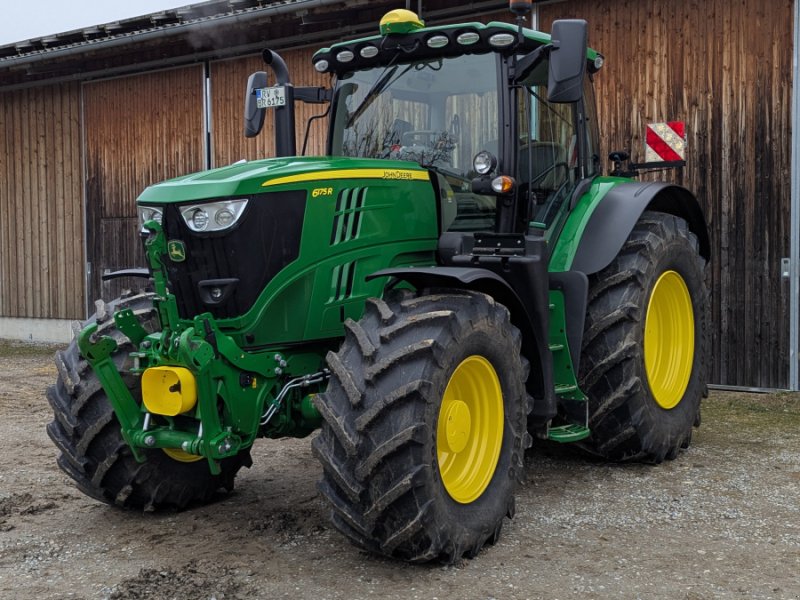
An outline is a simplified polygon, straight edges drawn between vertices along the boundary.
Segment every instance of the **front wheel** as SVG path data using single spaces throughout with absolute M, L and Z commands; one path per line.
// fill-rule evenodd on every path
M 673 458 L 690 443 L 693 425 L 699 425 L 701 398 L 707 393 L 706 380 L 707 291 L 704 282 L 704 262 L 698 251 L 697 240 L 684 219 L 660 212 L 644 212 L 617 257 L 607 268 L 590 278 L 589 303 L 580 368 L 581 387 L 589 397 L 589 424 L 592 434 L 582 446 L 591 452 L 611 460 L 639 460 L 656 463 Z
M 235 476 L 242 466 L 250 466 L 249 450 L 221 462 L 222 473 L 212 476 L 207 462 L 178 450 L 145 450 L 146 462 L 138 463 L 122 437 L 119 422 L 97 377 L 79 353 L 75 340 L 66 349 L 55 354 L 59 375 L 56 383 L 48 388 L 47 397 L 54 413 L 54 419 L 47 427 L 47 433 L 61 452 L 58 461 L 59 467 L 74 480 L 81 491 L 97 500 L 122 507 L 150 510 L 186 508 L 190 503 L 208 503 L 219 489 L 233 490 Z M 118 349 L 112 357 L 134 397 L 141 397 L 141 378 L 130 375 L 128 354 L 134 347 L 117 328 L 113 319 L 108 318 L 98 325 L 98 334 L 112 337 L 118 342 Z M 110 314 L 119 309 L 130 308 L 143 326 L 150 333 L 157 325 L 157 318 L 150 293 L 113 300 L 104 311 Z
M 328 361 L 332 374 L 328 389 L 314 400 L 325 421 L 313 447 L 324 468 L 320 490 L 331 506 L 333 524 L 357 545 L 371 551 L 416 562 L 440 559 L 448 563 L 478 552 L 484 544 L 497 538 L 504 518 L 513 514 L 515 488 L 522 473 L 524 448 L 530 439 L 526 432 L 528 398 L 524 388 L 528 365 L 520 355 L 520 332 L 510 323 L 508 311 L 483 294 L 462 292 L 368 300 L 364 317 L 358 322 L 346 322 L 346 337 L 338 353 L 329 353 Z

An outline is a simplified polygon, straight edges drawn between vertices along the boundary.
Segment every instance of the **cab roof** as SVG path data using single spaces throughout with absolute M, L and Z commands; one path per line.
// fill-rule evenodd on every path
M 551 35 L 526 28 L 522 29 L 521 41 L 517 25 L 501 22 L 491 22 L 487 24 L 471 22 L 430 27 L 409 27 L 407 32 L 382 34 L 339 43 L 318 50 L 311 59 L 317 71 L 337 74 L 386 65 L 396 60 L 397 52 L 403 52 L 403 61 L 494 52 L 509 54 L 513 52 L 527 52 L 550 43 Z M 591 71 L 598 54 L 595 50 L 588 49 L 587 58 Z

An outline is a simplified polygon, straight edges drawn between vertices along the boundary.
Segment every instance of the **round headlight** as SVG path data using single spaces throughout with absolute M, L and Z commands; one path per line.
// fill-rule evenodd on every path
M 194 211 L 191 219 L 194 230 L 201 231 L 205 230 L 208 225 L 209 219 L 208 215 L 203 209 L 198 209 Z
M 488 151 L 482 151 L 475 155 L 473 162 L 473 169 L 480 175 L 485 175 L 493 171 L 496 166 L 497 162 L 496 158 Z
M 594 68 L 598 70 L 602 68 L 604 64 L 604 58 L 602 55 L 598 54 L 595 59 L 594 64 Z
M 328 67 L 329 67 L 329 63 L 327 60 L 323 59 L 318 61 L 314 64 L 314 66 L 317 71 L 322 73 L 327 71 Z
M 377 47 L 369 45 L 363 47 L 359 52 L 360 56 L 364 58 L 372 58 L 378 55 L 379 51 Z
M 149 221 L 154 221 L 161 225 L 162 223 L 163 215 L 161 209 L 144 206 L 139 206 L 137 210 L 140 231 L 147 234 L 147 230 L 142 226 Z
M 215 215 L 214 219 L 217 224 L 222 227 L 227 227 L 233 223 L 235 219 L 235 216 L 232 211 L 226 208 L 218 210 Z

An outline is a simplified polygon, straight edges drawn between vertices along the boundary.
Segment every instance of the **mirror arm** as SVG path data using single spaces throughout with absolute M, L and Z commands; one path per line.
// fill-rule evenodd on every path
M 537 66 L 540 61 L 548 56 L 554 47 L 552 43 L 541 46 L 532 52 L 518 60 L 509 73 L 510 80 L 514 82 L 518 82 L 524 79 Z
M 294 90 L 294 99 L 307 103 L 314 104 L 322 104 L 331 101 L 333 96 L 332 89 L 321 87 L 296 87 Z

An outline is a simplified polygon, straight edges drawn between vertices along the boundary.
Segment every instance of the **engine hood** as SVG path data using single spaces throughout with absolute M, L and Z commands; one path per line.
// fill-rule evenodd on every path
M 314 182 L 330 184 L 332 180 L 380 179 L 384 180 L 429 181 L 428 172 L 416 163 L 405 161 L 334 157 L 289 157 L 235 163 L 228 166 L 192 174 L 165 181 L 146 188 L 136 201 L 141 204 L 164 204 L 227 197 L 235 197 L 281 189 L 295 189 L 308 186 Z

